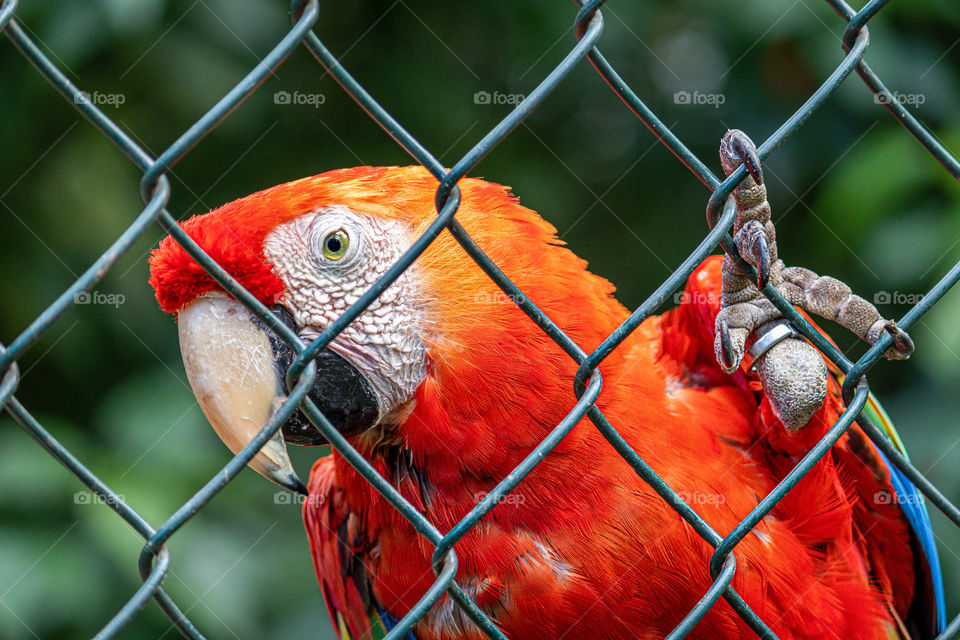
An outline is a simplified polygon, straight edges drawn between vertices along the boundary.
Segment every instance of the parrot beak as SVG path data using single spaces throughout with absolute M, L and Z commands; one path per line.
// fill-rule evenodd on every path
M 189 382 L 203 412 L 224 444 L 236 454 L 268 423 L 277 404 L 278 386 L 270 342 L 266 334 L 254 323 L 252 314 L 239 303 L 221 293 L 209 293 L 196 299 L 178 313 L 178 323 L 181 352 Z M 292 466 L 281 431 L 277 432 L 250 461 L 249 466 L 266 478 L 291 491 L 306 494 L 307 490 Z
M 181 352 L 190 385 L 205 415 L 224 444 L 236 454 L 267 424 L 286 397 L 285 377 L 295 354 L 240 303 L 221 292 L 210 292 L 199 297 L 179 311 L 178 322 Z M 375 425 L 381 415 L 376 393 L 368 381 L 352 364 L 328 347 L 316 355 L 317 373 L 308 395 L 328 420 L 345 436 L 356 435 Z M 297 409 L 282 427 L 247 464 L 264 477 L 291 491 L 307 494 L 307 489 L 293 469 L 285 443 L 307 446 L 326 444 L 326 439 Z M 282 306 L 273 310 L 296 332 L 291 314 Z

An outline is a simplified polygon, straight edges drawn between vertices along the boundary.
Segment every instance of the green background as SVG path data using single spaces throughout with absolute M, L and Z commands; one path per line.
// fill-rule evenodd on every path
M 23 378 L 17 396 L 49 430 L 156 526 L 230 459 L 192 399 L 181 364 L 174 321 L 158 309 L 147 282 L 147 255 L 163 233 L 152 228 L 95 289 L 124 303 L 76 305 L 19 360 Z M 785 261 L 842 277 L 865 298 L 886 291 L 894 303 L 920 295 L 960 257 L 959 184 L 894 121 L 855 75 L 764 166 Z M 674 269 L 704 234 L 707 191 L 625 108 L 588 64 L 582 63 L 532 116 L 472 173 L 506 184 L 556 226 L 567 243 L 617 286 L 621 301 L 634 308 Z M 727 127 L 743 128 L 759 143 L 775 130 L 840 62 L 843 22 L 822 1 L 754 1 L 610 2 L 600 49 L 642 98 L 716 172 L 718 142 Z M 474 93 L 528 94 L 572 46 L 575 4 L 553 2 L 396 2 L 323 3 L 316 32 L 374 97 L 449 166 L 508 112 L 509 105 L 475 104 Z M 86 268 L 139 213 L 138 171 L 41 78 L 6 39 L 0 39 L 0 341 L 8 343 Z M 17 16 L 47 54 L 84 90 L 123 97 L 123 105 L 103 105 L 104 111 L 152 153 L 158 154 L 230 89 L 287 32 L 287 5 L 267 0 L 63 0 L 55 3 L 23 2 Z M 0 418 L 0 638 L 77 638 L 94 634 L 140 586 L 135 564 L 142 540 L 39 447 L 6 415 Z M 295 505 L 281 503 L 271 485 L 247 470 L 168 543 L 174 560 L 164 586 L 210 638 L 332 638 Z M 274 184 L 343 166 L 408 164 L 410 160 L 323 71 L 301 47 L 263 86 L 173 170 L 170 211 L 181 219 Z M 960 500 L 960 393 L 960 294 L 953 292 L 912 330 L 918 352 L 907 363 L 880 363 L 869 376 L 873 387 L 893 417 L 917 465 L 954 501 Z M 891 88 L 913 97 L 917 116 L 954 152 L 960 151 L 958 72 L 960 65 L 960 4 L 948 2 L 893 2 L 870 23 L 872 43 L 865 57 Z M 935 513 L 951 613 L 960 608 L 960 532 Z M 166 618 L 151 602 L 120 635 L 125 638 L 177 637 Z M 322 105 L 274 103 L 279 91 L 324 96 Z M 675 103 L 677 91 L 723 96 L 721 105 Z M 833 336 L 853 358 L 865 349 L 853 336 L 830 326 Z M 295 462 L 304 476 L 320 450 L 297 450 Z M 883 314 L 900 317 L 907 304 L 881 304 Z

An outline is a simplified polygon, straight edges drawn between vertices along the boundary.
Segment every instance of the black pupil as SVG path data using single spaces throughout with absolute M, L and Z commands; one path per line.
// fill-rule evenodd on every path
M 341 248 L 341 242 L 339 238 L 335 236 L 330 236 L 327 240 L 327 247 L 330 252 L 335 253 L 339 252 Z

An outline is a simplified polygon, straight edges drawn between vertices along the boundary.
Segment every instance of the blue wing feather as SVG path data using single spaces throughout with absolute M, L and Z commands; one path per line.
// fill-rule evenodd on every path
M 925 556 L 930 572 L 935 601 L 938 633 L 943 631 L 946 626 L 944 583 L 934 536 L 924 497 L 915 486 L 875 445 L 874 447 L 890 474 L 891 484 L 895 492 L 898 504 L 908 521 Z M 871 393 L 864 411 L 878 426 L 898 451 L 907 457 L 906 450 L 895 429 L 891 420 L 874 396 Z
M 930 569 L 936 603 L 938 632 L 942 632 L 946 625 L 945 602 L 943 578 L 930 520 L 923 496 L 916 487 L 899 469 L 895 467 L 881 451 L 877 449 L 883 462 L 890 472 L 891 482 L 897 497 L 897 502 L 907 519 L 923 551 Z
M 381 621 L 388 632 L 392 631 L 399 621 L 398 619 L 394 617 L 386 610 L 378 606 L 377 607 Z M 400 640 L 418 640 L 412 631 L 408 631 Z

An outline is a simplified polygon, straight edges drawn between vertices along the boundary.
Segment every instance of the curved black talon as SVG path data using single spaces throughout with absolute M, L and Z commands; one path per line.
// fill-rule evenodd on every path
M 752 244 L 752 255 L 757 272 L 757 287 L 761 292 L 766 286 L 769 281 L 770 273 L 770 253 L 769 248 L 765 234 L 761 232 L 760 236 L 756 236 Z
M 737 232 L 736 239 L 737 248 L 744 260 L 756 267 L 757 273 L 756 286 L 761 292 L 769 282 L 771 263 L 770 250 L 764 227 L 758 220 L 750 220 Z
M 893 337 L 893 345 L 898 354 L 906 358 L 912 355 L 915 347 L 913 341 L 906 332 L 899 328 L 894 320 L 890 320 L 883 329 Z
M 765 244 L 762 245 L 763 261 L 757 263 L 757 286 L 758 290 L 763 291 L 768 283 L 770 275 L 769 262 L 769 256 L 768 249 Z
M 756 147 L 752 140 L 743 132 L 739 130 L 734 129 L 727 132 L 721 143 L 729 148 L 728 155 L 741 160 L 747 171 L 758 185 L 763 184 L 763 176 L 760 158 Z
M 729 332 L 729 327 L 726 320 L 721 318 L 719 323 L 720 335 L 720 344 L 721 348 L 720 352 L 721 366 L 728 373 L 733 371 L 739 364 L 735 357 L 735 348 Z

